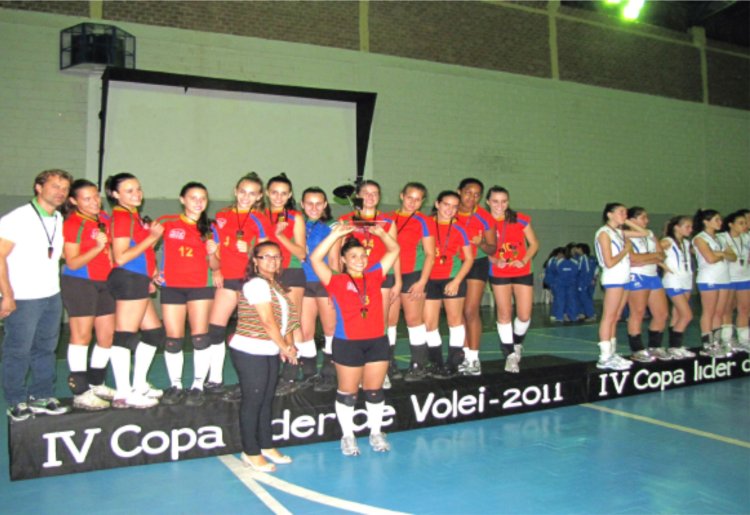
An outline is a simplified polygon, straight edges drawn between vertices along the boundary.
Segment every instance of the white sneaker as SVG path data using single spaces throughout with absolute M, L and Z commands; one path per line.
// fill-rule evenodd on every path
M 345 436 L 341 439 L 341 443 L 340 443 L 342 454 L 346 456 L 359 456 L 360 452 L 355 436 Z
M 631 356 L 631 360 L 643 363 L 650 363 L 656 361 L 656 358 L 650 354 L 648 350 L 643 349 L 633 353 Z
M 600 357 L 599 361 L 598 361 L 596 366 L 600 369 L 607 370 L 624 371 L 629 369 L 632 364 L 633 363 L 626 360 L 631 365 L 624 365 L 619 361 L 615 359 L 615 355 L 606 358 Z
M 98 396 L 93 388 L 88 390 L 84 393 L 79 395 L 75 395 L 73 399 L 73 407 L 77 409 L 81 409 L 89 411 L 98 411 L 106 409 L 110 407 L 110 402 Z
M 380 432 L 382 433 L 372 434 L 369 437 L 369 442 L 372 448 L 376 452 L 387 452 L 391 450 L 390 444 L 387 442 L 385 433 Z
M 106 384 L 101 384 L 99 385 L 91 385 L 91 391 L 98 397 L 107 401 L 111 401 L 115 398 L 116 390 L 107 386 Z
M 655 358 L 662 361 L 668 361 L 672 359 L 671 355 L 663 348 L 659 347 L 652 347 L 648 349 L 649 354 Z
M 506 359 L 505 364 L 505 371 L 509 373 L 519 373 L 520 371 L 519 363 L 521 358 L 516 352 L 512 352 Z
M 147 409 L 155 406 L 159 403 L 157 399 L 145 396 L 137 392 L 133 391 L 124 398 L 114 399 L 111 404 L 112 408 L 119 409 L 125 409 L 129 408 L 140 409 Z
M 466 374 L 467 369 L 470 367 L 470 363 L 468 359 L 464 359 L 462 363 L 458 365 L 457 370 L 459 374 Z
M 154 387 L 149 383 L 147 383 L 145 390 L 139 392 L 139 394 L 145 397 L 152 399 L 158 399 L 162 398 L 163 394 L 163 390 Z
M 695 357 L 695 353 L 688 350 L 683 347 L 675 347 L 673 348 L 668 348 L 667 353 L 675 360 L 687 359 Z
M 390 379 L 388 375 L 386 375 L 384 379 L 383 386 L 382 388 L 385 390 L 388 390 L 392 388 L 392 385 Z
M 615 353 L 610 359 L 627 369 L 631 368 L 633 364 L 633 362 L 627 359 L 626 359 Z
M 478 359 L 470 362 L 462 374 L 469 376 L 479 376 L 482 374 L 481 365 L 480 361 Z

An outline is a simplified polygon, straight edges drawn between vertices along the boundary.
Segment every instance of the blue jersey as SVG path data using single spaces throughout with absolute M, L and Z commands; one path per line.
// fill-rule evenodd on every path
M 302 264 L 305 275 L 306 282 L 321 282 L 315 273 L 309 260 L 309 256 L 326 237 L 330 234 L 332 221 L 327 222 L 307 220 L 306 225 L 306 258 Z M 328 264 L 328 257 L 326 256 L 323 261 Z

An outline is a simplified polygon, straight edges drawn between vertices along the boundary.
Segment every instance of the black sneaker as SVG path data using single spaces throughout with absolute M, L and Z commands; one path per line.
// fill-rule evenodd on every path
M 31 396 L 28 407 L 32 413 L 36 414 L 59 415 L 67 413 L 70 411 L 70 407 L 62 405 L 59 400 L 54 397 L 35 399 Z
M 428 375 L 427 371 L 424 366 L 422 366 L 417 363 L 412 363 L 409 369 L 408 368 L 404 375 L 404 380 L 407 382 L 415 382 L 420 381 L 426 379 Z
M 279 382 L 275 392 L 275 396 L 284 396 L 293 393 L 299 389 L 299 386 L 297 382 L 293 380 L 291 381 L 283 381 L 279 381 Z
M 400 380 L 404 378 L 403 372 L 399 369 L 395 360 L 391 360 L 389 366 L 388 375 L 391 380 Z
M 327 392 L 335 390 L 337 387 L 337 378 L 332 375 L 322 375 L 317 376 L 313 389 L 316 392 Z
M 7 414 L 11 421 L 16 422 L 21 422 L 34 417 L 34 415 L 26 402 L 22 402 L 17 404 L 13 407 L 7 409 Z
M 185 405 L 194 407 L 198 406 L 202 406 L 205 402 L 205 396 L 203 390 L 196 388 L 192 388 L 186 393 Z
M 172 386 L 165 390 L 160 403 L 164 405 L 175 405 L 181 403 L 185 397 L 185 393 L 183 389 Z
M 436 379 L 441 380 L 445 380 L 453 377 L 457 374 L 452 371 L 449 367 L 445 365 L 441 367 L 433 366 L 429 369 L 429 376 Z
M 204 384 L 203 390 L 206 395 L 210 395 L 214 396 L 223 395 L 227 391 L 224 386 L 223 382 L 211 382 L 209 381 Z
M 239 384 L 235 384 L 225 387 L 225 393 L 221 396 L 221 400 L 225 402 L 240 402 L 242 398 L 241 389 Z

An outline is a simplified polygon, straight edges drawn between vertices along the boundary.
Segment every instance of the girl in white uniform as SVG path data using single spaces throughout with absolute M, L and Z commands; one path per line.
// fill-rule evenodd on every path
M 630 207 L 628 211 L 628 219 L 648 232 L 645 236 L 631 238 L 632 250 L 630 255 L 631 265 L 630 281 L 627 286 L 630 312 L 628 319 L 628 334 L 633 360 L 641 362 L 652 362 L 656 360 L 672 360 L 671 356 L 661 345 L 668 314 L 668 304 L 657 269 L 664 261 L 665 255 L 655 236 L 647 228 L 649 220 L 646 210 L 641 207 Z M 648 349 L 644 348 L 641 336 L 643 320 L 647 306 L 652 316 L 649 326 L 648 337 Z
M 688 216 L 676 216 L 668 221 L 664 237 L 661 241 L 661 246 L 666 255 L 664 266 L 663 286 L 673 305 L 669 333 L 669 347 L 667 352 L 674 359 L 683 359 L 696 357 L 694 353 L 686 349 L 682 344 L 684 332 L 693 317 L 689 301 L 693 285 L 693 269 L 691 256 L 692 246 L 689 237 L 693 229 L 692 219 Z
M 625 370 L 632 367 L 632 363 L 616 354 L 616 325 L 627 299 L 627 292 L 625 288 L 630 278 L 630 252 L 633 248 L 629 237 L 646 235 L 646 231 L 628 223 L 626 207 L 619 203 L 610 203 L 605 206 L 603 213 L 604 225 L 595 234 L 595 246 L 597 258 L 602 269 L 601 283 L 605 290 L 602 315 L 599 328 L 599 340 L 600 355 L 597 367 L 601 369 Z M 623 230 L 624 225 L 634 230 L 629 231 Z
M 696 211 L 693 223 L 695 235 L 692 241 L 695 250 L 698 272 L 696 281 L 701 298 L 702 312 L 700 321 L 701 335 L 703 346 L 702 355 L 714 357 L 726 357 L 731 355 L 731 350 L 726 346 L 721 346 L 720 335 L 722 320 L 729 298 L 730 285 L 728 261 L 734 259 L 734 254 L 724 248 L 716 236 L 722 225 L 722 219 L 718 211 L 710 209 Z
M 746 210 L 739 210 L 727 216 L 724 220 L 724 231 L 718 235 L 719 241 L 736 256 L 736 260 L 728 263 L 730 282 L 730 295 L 722 326 L 722 341 L 729 342 L 734 350 L 750 352 L 750 335 L 748 329 L 748 320 L 750 316 L 750 265 L 747 261 L 750 257 L 750 234 L 748 234 L 747 215 L 750 211 Z M 737 332 L 737 340 L 732 340 L 732 316 L 735 308 L 737 312 L 736 324 Z

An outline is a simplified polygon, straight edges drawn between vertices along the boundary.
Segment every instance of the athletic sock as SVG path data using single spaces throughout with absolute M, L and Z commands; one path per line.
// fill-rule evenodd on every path
M 409 337 L 411 356 L 412 363 L 416 363 L 421 366 L 425 365 L 426 355 L 427 332 L 425 324 L 420 324 L 422 325 L 407 328 Z
M 210 382 L 219 384 L 223 382 L 223 374 L 226 351 L 226 343 L 223 342 L 219 344 L 214 344 L 210 346 L 211 353 L 210 360 L 210 370 L 208 379 Z
M 677 348 L 682 347 L 682 342 L 684 333 L 676 331 L 670 328 L 669 333 L 669 348 Z
M 90 360 L 90 367 L 97 369 L 105 369 L 110 360 L 111 348 L 104 348 L 97 344 L 93 348 Z
M 140 393 L 146 391 L 149 387 L 147 378 L 149 370 L 158 347 L 140 341 L 136 348 L 135 353 L 133 376 L 133 389 Z
M 514 342 L 513 337 L 513 327 L 512 323 L 499 323 L 499 321 L 496 325 L 500 341 L 501 350 L 503 354 L 506 358 L 514 351 L 513 346 Z
M 164 352 L 164 358 L 171 386 L 182 389 L 182 375 L 184 364 L 184 354 L 182 350 L 178 352 Z
M 479 360 L 478 359 L 478 357 L 479 351 L 477 350 L 465 348 L 463 350 L 465 359 L 470 362 Z
M 628 339 L 631 351 L 637 352 L 645 349 L 642 342 L 641 333 L 634 335 L 628 335 Z
M 724 343 L 730 343 L 731 339 L 732 339 L 734 326 L 731 324 L 726 324 L 721 326 L 720 335 L 721 333 L 721 341 Z
M 396 345 L 397 335 L 397 326 L 388 326 L 387 329 L 386 333 L 388 338 L 389 344 L 392 347 Z
M 335 411 L 343 436 L 345 437 L 354 435 L 354 424 L 353 420 L 354 414 L 354 406 L 348 406 L 336 400 L 335 405 Z
M 648 348 L 660 348 L 662 344 L 663 338 L 663 331 L 656 331 L 648 330 Z
M 370 434 L 378 434 L 381 432 L 383 415 L 385 403 L 386 402 L 382 401 L 377 403 L 365 402 L 368 419 L 368 427 L 370 430 Z
M 194 372 L 194 379 L 192 387 L 203 391 L 203 389 L 208 372 L 211 365 L 212 349 L 213 346 L 208 346 L 210 347 L 198 350 L 194 350 L 193 354 Z
M 444 366 L 444 363 L 442 353 L 442 342 L 438 329 L 433 331 L 427 331 L 426 335 L 426 339 L 428 350 L 428 358 L 430 362 L 439 367 Z
M 130 378 L 131 350 L 118 346 L 111 347 L 111 354 L 110 358 L 117 392 L 116 393 L 116 398 L 124 398 L 131 393 L 132 389 Z
M 324 338 L 325 342 L 323 352 L 326 354 L 331 355 L 332 353 L 332 346 L 333 336 L 329 336 L 328 335 L 324 336 Z
M 513 332 L 514 344 L 522 345 L 530 325 L 530 320 L 523 321 L 516 317 L 513 323 Z
M 84 345 L 80 345 L 69 343 L 67 351 L 67 360 L 70 372 L 72 373 L 85 372 L 87 368 L 88 347 Z

